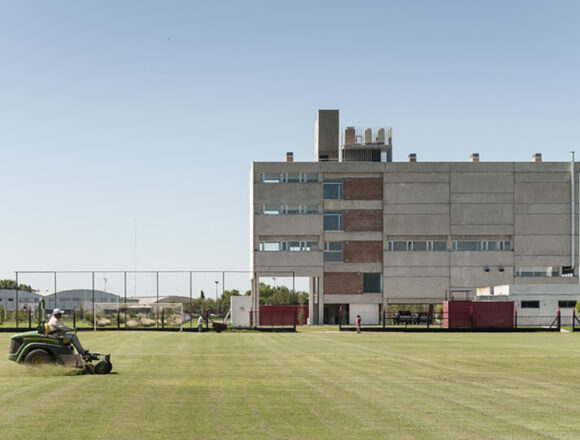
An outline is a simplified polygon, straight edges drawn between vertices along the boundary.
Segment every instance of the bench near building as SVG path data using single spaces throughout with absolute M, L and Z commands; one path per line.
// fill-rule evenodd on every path
M 369 129 L 339 128 L 339 110 L 319 110 L 315 128 L 315 156 L 312 162 L 295 162 L 290 152 L 284 162 L 254 162 L 251 171 L 251 265 L 254 276 L 252 286 L 252 311 L 257 314 L 259 301 L 257 289 L 260 277 L 308 277 L 310 281 L 309 320 L 310 324 L 337 323 L 341 304 L 345 322 L 353 323 L 357 313 L 368 324 L 379 323 L 380 312 L 386 304 L 441 304 L 447 293 L 458 290 L 473 292 L 480 287 L 531 285 L 569 286 L 569 293 L 546 291 L 556 301 L 570 301 L 570 292 L 578 294 L 578 166 L 571 162 L 542 162 L 540 153 L 533 154 L 531 162 L 481 162 L 475 152 L 467 162 L 439 162 L 423 163 L 412 153 L 408 162 L 392 162 L 392 137 L 390 128 Z

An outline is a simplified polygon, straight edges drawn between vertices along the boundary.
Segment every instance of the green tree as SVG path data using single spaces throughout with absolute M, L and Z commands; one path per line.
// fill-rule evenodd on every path
M 15 280 L 3 279 L 4 280 L 0 280 L 0 290 L 4 289 L 9 290 L 15 290 L 17 289 L 17 285 Z M 35 291 L 31 286 L 24 284 L 18 284 L 18 290 L 23 291 L 31 292 L 35 292 Z

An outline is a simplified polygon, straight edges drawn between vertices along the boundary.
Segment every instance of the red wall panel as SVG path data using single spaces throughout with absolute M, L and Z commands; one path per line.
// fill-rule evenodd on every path
M 347 178 L 343 180 L 343 196 L 344 200 L 383 200 L 383 182 L 382 178 Z
M 324 272 L 324 294 L 358 294 L 362 293 L 362 274 L 354 272 Z
M 382 232 L 383 228 L 383 215 L 382 210 L 344 210 L 343 213 L 344 231 L 349 232 Z
M 382 241 L 346 241 L 344 244 L 344 263 L 382 263 L 383 259 L 383 254 Z
M 300 325 L 298 312 L 301 306 L 297 305 L 273 305 L 269 306 L 265 305 L 261 305 L 259 311 L 260 325 L 265 326 L 288 325 L 294 325 L 295 314 L 298 325 L 299 323 Z M 304 313 L 304 320 L 306 321 L 309 315 L 309 307 L 306 305 L 302 306 Z
M 473 328 L 482 329 L 506 329 L 513 328 L 515 323 L 514 318 L 515 306 L 513 301 L 445 301 L 443 305 L 444 319 L 443 328 L 470 328 L 473 321 Z

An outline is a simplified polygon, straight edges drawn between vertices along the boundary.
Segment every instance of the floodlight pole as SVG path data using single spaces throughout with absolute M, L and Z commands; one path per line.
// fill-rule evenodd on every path
M 218 287 L 219 281 L 217 280 L 215 281 L 216 289 L 216 309 L 217 311 L 217 307 L 218 301 L 217 302 L 218 296 Z

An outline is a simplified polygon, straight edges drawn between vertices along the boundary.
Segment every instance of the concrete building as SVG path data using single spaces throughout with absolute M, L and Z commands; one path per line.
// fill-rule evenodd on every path
M 561 325 L 572 326 L 573 312 L 580 294 L 580 286 L 573 284 L 539 284 L 533 285 L 515 284 L 480 288 L 476 289 L 476 300 L 483 301 L 514 301 L 516 306 L 518 326 L 548 326 L 553 323 L 559 310 L 561 314 Z
M 257 288 L 260 277 L 285 276 L 308 277 L 310 281 L 310 315 L 312 324 L 336 323 L 341 304 L 344 319 L 352 323 L 358 313 L 366 324 L 378 323 L 381 309 L 388 304 L 441 303 L 448 294 L 460 290 L 473 297 L 477 287 L 505 285 L 578 285 L 578 166 L 572 162 L 542 163 L 541 154 L 534 154 L 529 162 L 483 162 L 475 152 L 464 162 L 441 162 L 423 163 L 412 153 L 408 162 L 392 163 L 392 131 L 386 127 L 377 129 L 346 127 L 340 134 L 338 110 L 319 110 L 315 129 L 315 162 L 295 162 L 290 152 L 286 162 L 254 162 L 251 171 L 251 266 L 254 273 L 252 311 L 258 310 Z
M 0 306 L 5 310 L 15 310 L 17 302 L 18 304 L 18 308 L 21 310 L 25 308 L 35 310 L 37 306 L 39 300 L 42 296 L 37 293 L 19 290 L 18 293 L 18 297 L 16 290 L 4 289 L 0 289 Z

